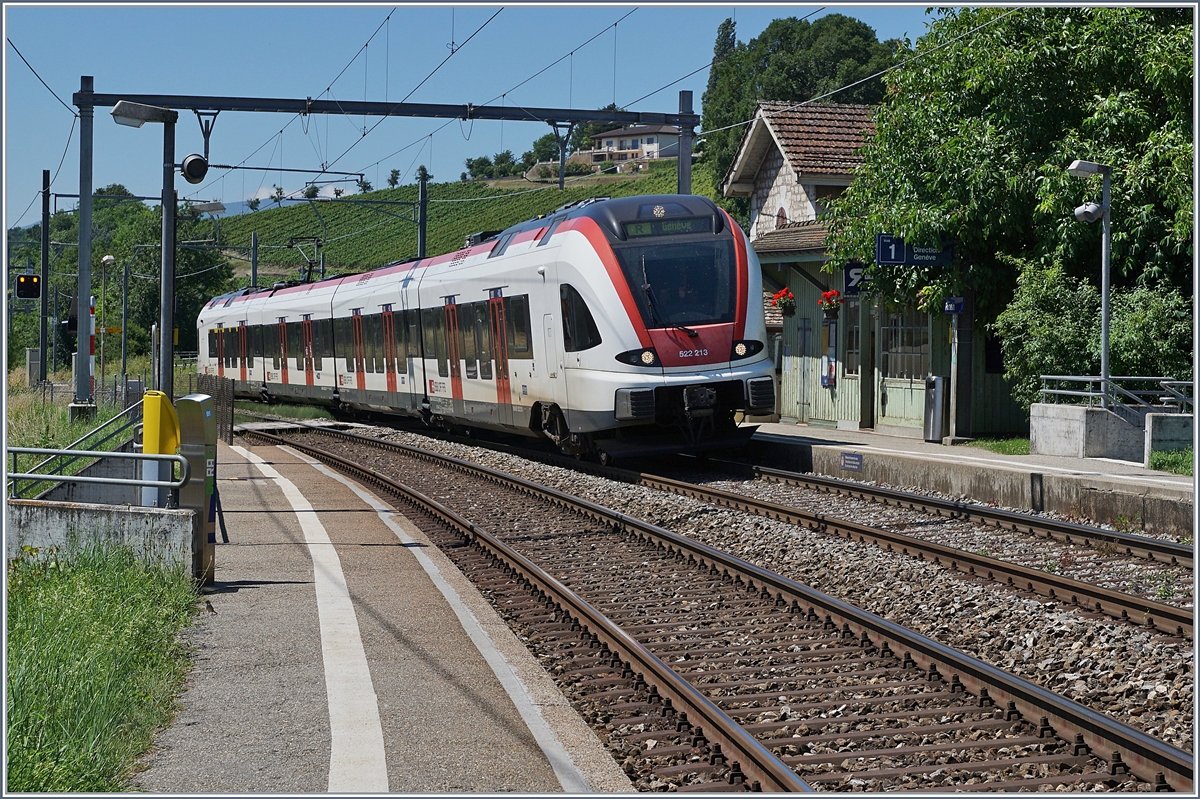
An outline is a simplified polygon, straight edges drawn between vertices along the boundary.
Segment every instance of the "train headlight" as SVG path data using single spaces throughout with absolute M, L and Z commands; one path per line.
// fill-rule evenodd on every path
M 737 360 L 746 358 L 757 354 L 763 350 L 764 346 L 763 342 L 755 340 L 742 340 L 733 342 L 731 354 L 731 360 Z
M 653 348 L 643 348 L 624 352 L 615 356 L 617 361 L 630 365 L 646 367 L 654 367 L 659 366 L 659 359 L 656 352 Z

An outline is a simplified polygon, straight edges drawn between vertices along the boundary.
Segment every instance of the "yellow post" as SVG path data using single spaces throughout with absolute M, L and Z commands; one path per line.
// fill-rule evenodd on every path
M 143 402 L 143 453 L 176 455 L 180 444 L 180 428 L 175 410 L 165 393 L 158 391 L 146 391 Z M 173 480 L 173 465 L 169 462 L 143 461 L 143 479 L 165 481 Z M 142 505 L 149 507 L 166 507 L 170 489 L 149 487 L 142 489 Z

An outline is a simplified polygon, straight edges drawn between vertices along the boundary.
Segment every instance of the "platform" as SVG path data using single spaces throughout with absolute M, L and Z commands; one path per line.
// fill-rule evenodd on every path
M 539 665 L 468 581 L 412 524 L 361 487 L 294 452 L 273 446 L 231 447 L 219 445 L 217 482 L 229 540 L 216 546 L 216 583 L 203 591 L 209 604 L 185 635 L 196 661 L 176 720 L 159 734 L 134 783 L 143 790 L 174 793 L 411 792 L 607 792 L 632 790 L 627 778 Z
M 1190 537 L 1194 528 L 1194 478 L 1146 469 L 1138 462 L 1036 455 L 1004 455 L 965 445 L 947 446 L 914 438 L 887 435 L 865 430 L 847 430 L 788 424 L 762 423 L 752 439 L 760 453 L 779 459 L 779 467 L 831 476 L 933 491 L 953 497 L 965 497 L 1019 510 L 1050 511 L 1074 518 L 1109 524 L 1127 531 Z

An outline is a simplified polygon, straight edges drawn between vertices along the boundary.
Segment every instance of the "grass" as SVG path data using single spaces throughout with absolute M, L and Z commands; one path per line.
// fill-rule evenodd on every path
M 968 446 L 983 448 L 999 454 L 1010 455 L 1030 455 L 1030 442 L 1028 438 L 979 438 L 967 443 Z
M 1150 469 L 1188 476 L 1193 476 L 1193 467 L 1194 451 L 1192 447 L 1187 449 L 1168 452 L 1151 452 Z
M 194 584 L 184 569 L 170 570 L 143 564 L 128 548 L 96 544 L 69 555 L 28 551 L 9 565 L 7 587 L 7 790 L 13 792 L 126 791 L 138 757 L 149 748 L 154 732 L 168 723 L 176 709 L 176 696 L 191 665 L 178 636 L 196 609 Z
M 235 401 L 234 407 L 235 411 L 234 419 L 235 423 L 244 422 L 261 421 L 257 418 L 238 413 L 239 410 L 250 413 L 302 420 L 321 419 L 332 419 L 331 414 L 323 407 L 307 405 L 292 405 L 266 404 L 250 401 Z

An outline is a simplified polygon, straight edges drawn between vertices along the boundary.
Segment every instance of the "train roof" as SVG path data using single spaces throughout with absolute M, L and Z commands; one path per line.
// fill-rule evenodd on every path
M 615 239 L 624 241 L 626 237 L 623 223 L 649 219 L 692 216 L 710 216 L 714 218 L 713 233 L 720 233 L 724 227 L 723 215 L 717 205 L 708 198 L 700 196 L 671 194 L 667 195 L 641 195 L 618 198 L 589 198 L 563 206 L 548 214 L 514 225 L 500 232 L 496 236 L 538 228 L 559 219 L 563 220 L 580 217 L 588 217 L 594 220 Z

